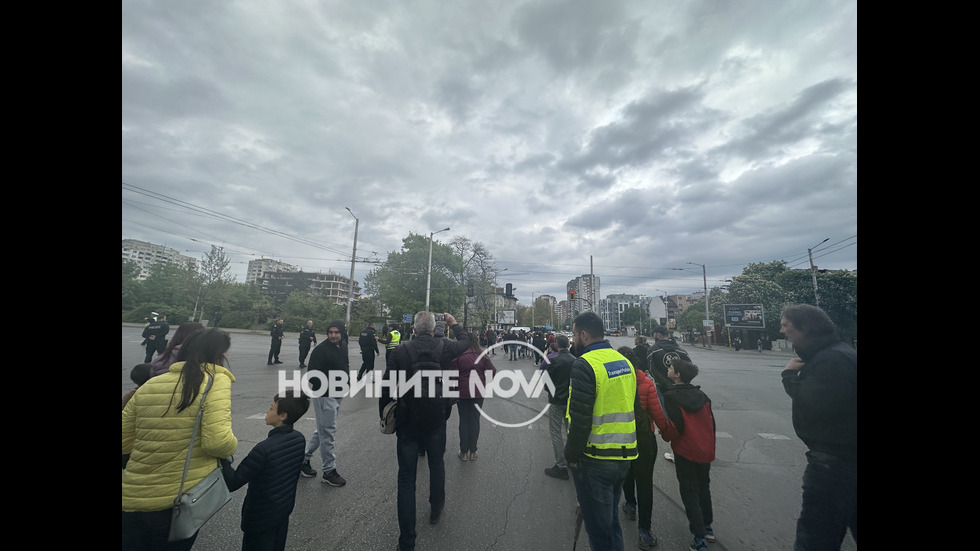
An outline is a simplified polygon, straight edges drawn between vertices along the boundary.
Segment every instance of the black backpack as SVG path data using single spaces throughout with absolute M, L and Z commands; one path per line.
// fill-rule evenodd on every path
M 404 401 L 407 409 L 409 422 L 419 428 L 433 428 L 446 421 L 449 404 L 449 400 L 442 397 L 442 383 L 441 378 L 435 378 L 435 389 L 429 389 L 431 378 L 422 377 L 415 396 L 406 396 Z M 410 378 L 419 371 L 442 370 L 441 362 L 442 352 L 445 343 L 444 339 L 439 338 L 436 346 L 432 349 L 419 352 L 416 346 L 407 345 L 407 351 L 412 362 L 410 372 L 405 375 Z

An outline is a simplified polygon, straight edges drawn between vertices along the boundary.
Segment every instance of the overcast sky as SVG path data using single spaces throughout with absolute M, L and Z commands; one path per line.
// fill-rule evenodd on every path
M 435 238 L 442 243 L 460 235 L 486 244 L 504 271 L 498 284 L 512 283 L 522 304 L 543 293 L 564 298 L 566 281 L 594 271 L 603 297 L 614 292 L 656 295 L 694 292 L 703 288 L 702 264 L 710 287 L 719 286 L 750 263 L 786 260 L 791 268 L 809 268 L 808 250 L 827 238 L 812 254 L 818 268 L 857 270 L 857 0 L 601 1 L 122 1 L 122 238 L 162 244 L 199 259 L 214 244 L 224 248 L 238 282 L 244 281 L 248 260 L 266 256 L 310 270 L 349 275 L 356 216 L 359 220 L 355 278 L 358 282 L 411 232 L 424 234 L 450 227 Z

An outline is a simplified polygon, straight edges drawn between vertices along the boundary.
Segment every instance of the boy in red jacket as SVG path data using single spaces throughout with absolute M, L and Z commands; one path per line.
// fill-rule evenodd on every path
M 675 464 L 680 493 L 689 522 L 689 528 L 694 536 L 690 549 L 694 551 L 702 551 L 707 549 L 706 541 L 716 541 L 712 529 L 713 515 L 709 483 L 710 463 L 715 459 L 715 434 L 716 428 L 710 400 L 700 388 L 690 383 L 700 370 L 696 365 L 686 360 L 674 359 L 668 369 L 668 378 L 675 384 L 663 390 L 663 395 L 668 416 L 671 422 L 661 433 L 664 440 L 670 442 L 675 458 Z

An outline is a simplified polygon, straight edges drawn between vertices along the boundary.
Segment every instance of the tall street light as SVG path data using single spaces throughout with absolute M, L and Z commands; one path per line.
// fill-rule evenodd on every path
M 349 283 L 349 294 L 347 303 L 345 323 L 348 331 L 350 331 L 351 313 L 353 299 L 354 295 L 353 291 L 354 287 L 354 275 L 357 238 L 358 234 L 359 220 L 348 207 L 344 208 L 355 218 L 355 230 L 351 264 L 350 278 Z
M 448 227 L 441 230 L 433 232 L 430 232 L 430 243 L 428 264 L 426 292 L 425 310 L 429 311 L 430 298 L 431 278 L 432 253 L 433 247 L 433 236 L 438 233 L 449 231 L 451 227 Z
M 808 249 L 809 260 L 811 268 L 812 282 L 813 282 L 815 297 L 815 305 L 819 308 L 819 302 L 818 289 L 816 275 L 816 267 L 813 262 L 812 251 L 814 249 L 825 242 L 829 240 L 829 236 L 816 245 Z

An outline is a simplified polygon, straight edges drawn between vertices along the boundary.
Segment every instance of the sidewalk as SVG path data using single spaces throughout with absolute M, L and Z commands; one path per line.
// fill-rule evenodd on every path
M 686 350 L 693 350 L 725 353 L 740 354 L 751 354 L 765 356 L 777 356 L 783 358 L 791 358 L 797 355 L 792 348 L 775 348 L 772 350 L 764 350 L 760 353 L 757 349 L 748 349 L 744 348 L 736 352 L 734 348 L 730 348 L 726 345 L 714 345 L 709 348 L 706 348 L 699 345 L 682 344 L 681 346 Z

